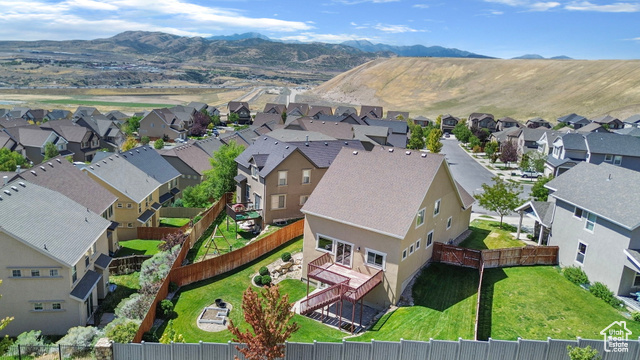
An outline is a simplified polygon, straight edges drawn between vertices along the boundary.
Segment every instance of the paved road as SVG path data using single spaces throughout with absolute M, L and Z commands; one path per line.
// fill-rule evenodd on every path
M 443 146 L 441 153 L 445 154 L 451 170 L 454 177 L 470 194 L 474 195 L 482 192 L 482 183 L 493 184 L 492 180 L 493 174 L 477 162 L 459 146 L 459 142 L 453 138 L 445 138 L 442 140 Z M 473 212 L 495 215 L 497 214 L 488 210 L 480 206 L 476 200 L 473 206 Z M 524 185 L 522 193 L 520 197 L 525 201 L 528 197 L 531 189 L 531 185 Z

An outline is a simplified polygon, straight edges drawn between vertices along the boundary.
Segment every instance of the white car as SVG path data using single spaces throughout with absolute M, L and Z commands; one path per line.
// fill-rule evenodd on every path
M 521 176 L 523 178 L 539 178 L 543 176 L 543 174 L 538 172 L 534 170 L 523 170 Z

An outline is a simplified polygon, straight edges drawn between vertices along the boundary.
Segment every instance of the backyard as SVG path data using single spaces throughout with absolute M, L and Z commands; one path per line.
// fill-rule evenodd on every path
M 523 247 L 527 244 L 519 240 L 517 240 L 510 234 L 518 230 L 513 226 L 508 224 L 503 224 L 503 229 L 500 229 L 498 222 L 493 221 L 477 219 L 471 222 L 470 227 L 472 234 L 458 246 L 479 250 L 515 247 Z
M 160 218 L 160 226 L 163 227 L 177 227 L 179 228 L 188 224 L 191 220 L 190 218 L 166 218 L 162 217 L 164 218 Z
M 137 239 L 133 240 L 121 241 L 119 243 L 121 247 L 116 253 L 115 257 L 122 257 L 132 255 L 153 255 L 159 252 L 158 246 L 161 242 L 161 240 L 146 240 Z

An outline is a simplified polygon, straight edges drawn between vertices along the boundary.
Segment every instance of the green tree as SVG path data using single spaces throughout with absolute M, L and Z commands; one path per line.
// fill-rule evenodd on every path
M 486 184 L 482 184 L 483 193 L 474 195 L 474 198 L 478 200 L 481 206 L 491 211 L 497 212 L 500 216 L 500 228 L 502 228 L 503 221 L 503 217 L 514 211 L 522 202 L 519 196 L 523 189 L 522 185 L 515 183 L 505 181 L 498 176 L 492 177 L 493 185 Z
M 581 348 L 577 346 L 573 347 L 569 345 L 567 348 L 567 354 L 571 360 L 600 360 L 602 359 L 597 350 L 593 349 L 589 346 L 585 347 L 586 348 Z
M 467 127 L 465 122 L 461 121 L 456 124 L 456 125 L 452 131 L 453 135 L 457 137 L 455 138 L 464 144 L 465 144 L 469 142 L 471 137 L 473 134 L 471 130 Z
M 137 132 L 140 126 L 140 120 L 143 118 L 139 116 L 133 116 L 126 120 L 124 132 L 128 135 L 132 135 L 134 133 L 132 132 Z
M 285 123 L 287 119 L 287 114 L 285 109 L 281 114 L 281 118 L 283 123 Z
M 520 169 L 524 171 L 532 169 L 531 168 L 531 164 L 528 153 L 524 153 L 521 158 L 520 165 Z
M 469 139 L 469 145 L 472 147 L 470 148 L 480 147 L 481 143 L 480 139 L 474 135 L 472 135 Z
M 147 136 L 143 136 L 141 139 L 141 144 L 144 145 L 148 145 L 150 142 L 150 138 Z
M 136 147 L 138 144 L 137 140 L 132 136 L 128 136 L 124 143 L 121 146 L 122 151 L 127 151 L 132 149 Z
M 137 332 L 139 327 L 139 323 L 129 320 L 125 319 L 121 322 L 119 322 L 111 326 L 108 326 L 106 331 L 105 336 L 117 343 L 130 343 L 134 338 Z
M 211 118 L 211 123 L 215 126 L 217 126 L 221 124 L 220 117 L 219 115 L 212 115 Z
M 439 129 L 432 129 L 429 134 L 427 141 L 427 145 L 426 145 L 428 150 L 433 153 L 439 153 L 441 150 L 443 146 L 442 141 L 441 143 L 440 139 L 442 136 L 442 131 Z
M 422 127 L 418 126 L 414 126 L 411 130 L 411 134 L 407 147 L 409 149 L 417 150 L 422 149 L 425 147 L 425 141 L 423 135 L 423 131 Z
M 235 337 L 233 341 L 246 344 L 244 348 L 236 347 L 248 360 L 274 360 L 285 356 L 285 341 L 301 327 L 295 322 L 290 322 L 295 315 L 291 310 L 292 306 L 289 302 L 289 295 L 280 296 L 279 286 L 271 286 L 263 290 L 260 298 L 258 293 L 249 288 L 244 292 L 242 307 L 244 314 L 244 319 L 252 329 L 241 331 L 230 317 L 228 329 Z
M 536 151 L 533 151 L 526 154 L 529 156 L 530 166 L 532 168 L 536 171 L 541 173 L 544 172 L 545 164 L 547 159 L 546 155 L 540 152 Z
M 493 162 L 495 162 L 494 158 L 495 159 L 497 159 L 493 156 L 497 153 L 499 147 L 498 143 L 494 141 L 490 142 L 488 142 L 485 146 L 485 153 L 489 159 Z
M 51 142 L 46 142 L 45 147 L 44 160 L 48 160 L 59 155 L 59 152 L 56 146 Z
M 0 331 L 7 327 L 10 322 L 15 318 L 12 317 L 7 317 L 3 319 L 0 319 Z M 0 285 L 2 284 L 2 280 L 0 280 Z M 2 296 L 0 294 L 0 300 Z
M 209 200 L 211 196 L 207 190 L 209 184 L 205 182 L 196 186 L 189 186 L 184 189 L 182 193 L 182 199 L 184 208 L 185 207 L 204 208 L 209 206 L 210 202 Z
M 11 172 L 16 171 L 18 164 L 22 167 L 26 164 L 26 160 L 20 153 L 13 151 L 8 150 L 10 149 L 4 148 L 0 148 L 0 171 L 6 171 Z
M 163 334 L 159 340 L 160 343 L 165 344 L 170 344 L 171 342 L 176 343 L 186 343 L 182 334 L 178 334 L 173 327 L 173 320 L 169 320 L 168 324 Z
M 232 141 L 227 146 L 223 146 L 213 153 L 213 157 L 211 160 L 212 169 L 205 172 L 207 180 L 204 182 L 208 188 L 209 194 L 216 199 L 219 199 L 227 192 L 235 190 L 235 182 L 234 178 L 237 174 L 237 164 L 234 159 L 243 152 L 244 147 Z
M 165 144 L 164 141 L 165 140 L 159 139 L 154 142 L 154 148 L 158 150 L 163 149 Z
M 435 124 L 437 128 L 441 128 L 441 126 L 442 114 L 441 114 L 436 117 Z
M 547 201 L 549 193 L 549 189 L 545 188 L 544 185 L 553 179 L 553 175 L 549 175 L 548 177 L 542 177 L 538 178 L 536 182 L 532 187 L 530 195 L 534 200 L 539 201 Z
M 232 123 L 230 124 L 236 123 L 239 119 L 239 115 L 236 113 L 231 113 L 228 115 L 228 119 L 227 123 Z

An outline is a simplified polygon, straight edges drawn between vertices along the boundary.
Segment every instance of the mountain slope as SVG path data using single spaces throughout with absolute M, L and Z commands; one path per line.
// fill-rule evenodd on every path
M 552 120 L 572 112 L 591 117 L 609 113 L 622 118 L 640 112 L 640 61 L 525 60 L 414 58 L 393 58 L 373 61 L 357 67 L 336 77 L 307 93 L 307 101 L 326 101 L 349 104 L 379 104 L 390 110 L 409 110 L 412 116 L 423 115 L 435 118 L 438 114 L 449 113 L 458 116 L 467 116 L 472 112 L 490 112 L 498 117 L 509 116 L 522 120 L 537 116 Z
M 366 40 L 352 40 L 341 43 L 343 45 L 350 46 L 363 51 L 370 52 L 393 52 L 399 56 L 410 57 L 445 57 L 468 58 L 490 58 L 490 57 L 469 52 L 453 48 L 447 48 L 439 46 L 434 46 L 426 47 L 421 45 L 403 46 L 396 46 L 384 44 L 374 44 Z
M 206 39 L 211 40 L 221 40 L 230 41 L 241 40 L 246 39 L 257 38 L 265 40 L 271 40 L 270 38 L 266 36 L 259 33 L 253 32 L 247 32 L 247 33 L 228 35 L 220 35 L 207 37 Z

